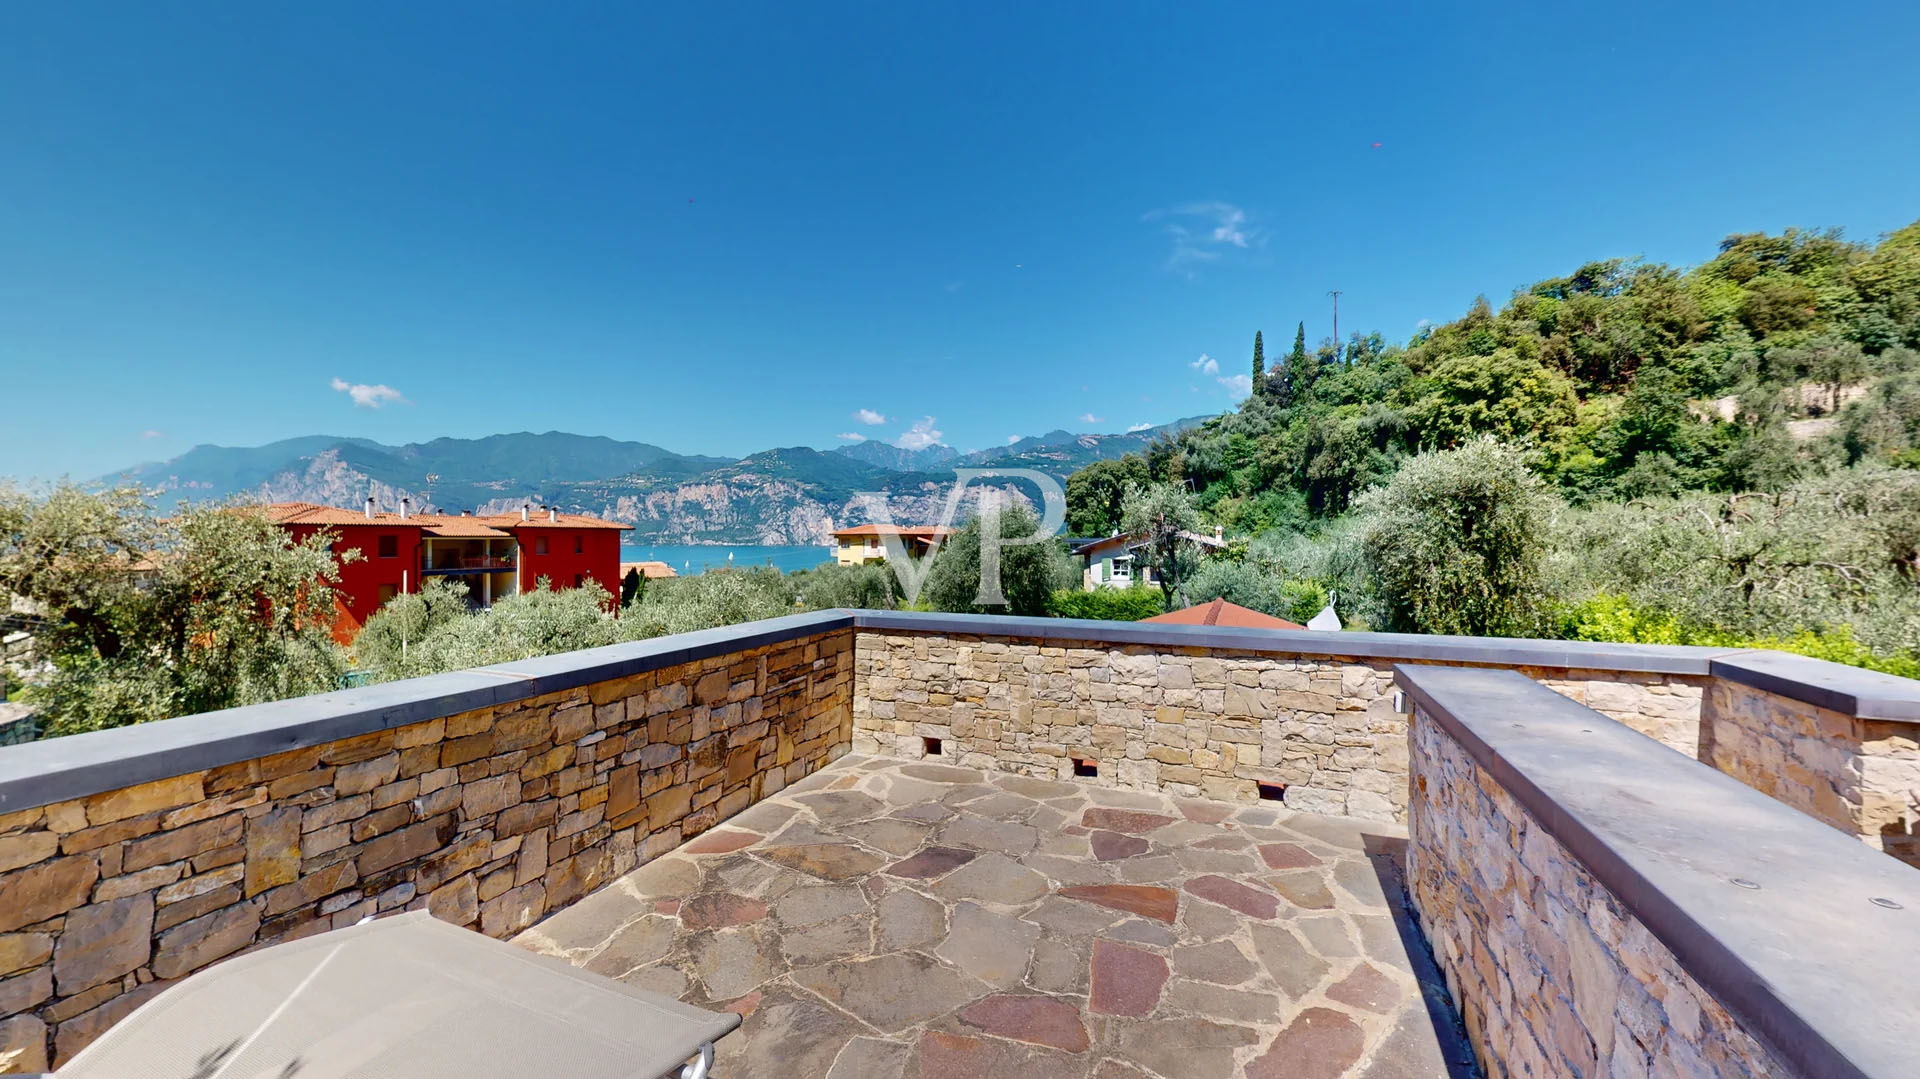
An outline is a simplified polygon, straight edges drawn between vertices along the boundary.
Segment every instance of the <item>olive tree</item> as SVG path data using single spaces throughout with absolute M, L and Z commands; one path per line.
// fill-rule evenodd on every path
M 1048 537 L 1038 542 L 1020 542 L 1034 537 L 1040 524 L 1031 511 L 1017 504 L 976 517 L 941 543 L 918 600 L 942 611 L 1045 616 L 1053 592 L 1076 585 L 1079 575 L 1072 560 L 1058 541 Z M 995 522 L 1003 542 L 999 547 L 998 587 L 1003 603 L 981 603 L 982 594 L 991 596 L 982 559 L 982 535 L 986 522 Z
M 171 517 L 159 518 L 138 488 L 91 491 L 63 483 L 39 496 L 0 486 L 0 590 L 36 614 L 39 652 L 51 662 L 51 674 L 26 688 L 52 734 L 95 730 L 333 689 L 347 663 L 330 636 L 339 568 L 324 531 L 297 542 L 258 510 L 244 507 L 183 507 Z
M 1169 609 L 1180 609 L 1189 605 L 1185 583 L 1200 561 L 1200 548 L 1195 539 L 1200 523 L 1200 515 L 1192 496 L 1184 486 L 1164 483 L 1129 486 L 1123 500 L 1120 529 L 1125 535 L 1145 538 L 1144 556 L 1158 578 Z
M 1526 635 L 1540 630 L 1544 605 L 1543 559 L 1556 503 L 1515 448 L 1483 438 L 1453 450 L 1423 455 L 1409 460 L 1387 485 L 1364 494 L 1357 503 L 1362 519 L 1361 547 L 1370 585 L 1376 625 L 1388 630 L 1495 636 Z

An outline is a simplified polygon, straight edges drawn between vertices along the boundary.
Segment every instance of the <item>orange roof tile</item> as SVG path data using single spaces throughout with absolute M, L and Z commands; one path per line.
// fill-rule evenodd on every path
M 421 519 L 428 535 L 445 538 L 511 538 L 511 534 L 493 526 L 478 518 L 446 515 L 437 515 Z
M 351 510 L 302 502 L 271 503 L 266 508 L 269 520 L 279 524 L 298 524 L 322 526 L 347 526 L 420 527 L 426 518 L 422 515 L 412 514 L 403 518 L 399 514 L 379 511 L 369 518 L 362 510 Z
M 405 516 L 393 512 L 377 511 L 370 517 L 362 510 L 346 509 L 307 502 L 290 501 L 269 504 L 265 508 L 270 520 L 282 525 L 420 527 L 435 535 L 450 537 L 507 536 L 507 530 L 525 527 L 629 529 L 633 526 L 584 515 L 561 513 L 552 521 L 544 512 L 522 522 L 518 513 L 470 516 L 413 512 Z
M 557 519 L 550 519 L 545 512 L 534 512 L 529 519 L 523 521 L 518 513 L 486 515 L 472 519 L 483 521 L 495 527 L 512 530 L 531 527 L 584 529 L 608 529 L 631 530 L 634 526 L 585 515 L 562 513 L 556 515 Z
M 638 571 L 645 579 L 673 578 L 678 576 L 677 572 L 665 561 L 638 561 L 636 562 L 621 562 L 620 567 L 620 574 L 623 578 L 629 572 Z
M 1140 620 L 1146 622 L 1169 624 L 1212 625 L 1245 628 L 1304 630 L 1304 626 L 1216 598 L 1209 603 L 1166 613 Z
M 834 531 L 830 534 L 836 537 L 847 536 L 868 536 L 893 535 L 928 538 L 953 534 L 955 530 L 947 527 L 935 526 L 920 527 L 873 524 L 866 524 Z

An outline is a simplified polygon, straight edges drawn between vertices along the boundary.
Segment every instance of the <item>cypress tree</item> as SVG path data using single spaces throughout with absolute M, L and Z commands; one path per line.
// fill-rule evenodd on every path
M 1305 364 L 1307 355 L 1305 347 L 1304 322 L 1300 322 L 1297 328 L 1295 340 L 1287 361 L 1290 368 L 1297 370 Z
M 1254 342 L 1252 364 L 1252 382 L 1253 387 L 1256 393 L 1262 384 L 1264 376 L 1264 363 L 1263 348 L 1261 332 L 1257 330 Z

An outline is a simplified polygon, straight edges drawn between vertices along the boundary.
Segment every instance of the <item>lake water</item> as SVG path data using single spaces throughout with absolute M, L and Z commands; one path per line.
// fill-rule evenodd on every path
M 771 566 L 784 572 L 812 568 L 832 559 L 832 550 L 824 545 L 793 546 L 731 545 L 672 545 L 646 546 L 626 545 L 621 548 L 621 561 L 664 561 L 680 575 L 696 574 L 710 568 Z

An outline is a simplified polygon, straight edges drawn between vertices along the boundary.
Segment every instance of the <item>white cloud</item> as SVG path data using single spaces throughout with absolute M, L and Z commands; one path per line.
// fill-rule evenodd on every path
M 1190 368 L 1210 376 L 1218 374 L 1219 369 L 1217 361 L 1208 355 L 1203 353 L 1194 361 L 1189 364 Z
M 1147 423 L 1140 423 L 1129 426 L 1126 433 L 1136 433 L 1150 429 L 1154 425 Z
M 852 415 L 858 422 L 868 425 L 881 425 L 889 421 L 882 413 L 871 409 L 861 408 L 854 411 Z
M 1254 223 L 1247 211 L 1237 205 L 1221 201 L 1211 201 L 1183 205 L 1149 212 L 1142 219 L 1149 222 L 1163 222 L 1172 245 L 1167 264 L 1170 268 L 1183 269 L 1191 264 L 1216 261 L 1230 250 L 1248 250 L 1264 247 L 1268 235 L 1266 230 Z
M 943 433 L 934 427 L 936 421 L 930 415 L 913 423 L 907 431 L 898 436 L 894 444 L 901 448 L 912 450 L 924 449 L 941 442 Z
M 842 440 L 856 443 L 866 441 L 866 436 L 856 433 L 846 432 L 837 434 L 835 437 Z
M 160 430 L 149 429 L 141 432 L 139 437 L 143 440 L 153 440 L 166 437 Z
M 1251 377 L 1247 374 L 1241 374 L 1228 377 L 1219 377 L 1215 380 L 1225 388 L 1231 396 L 1238 398 L 1247 397 L 1251 392 Z
M 383 384 L 363 384 L 349 383 L 343 379 L 336 377 L 330 383 L 332 390 L 347 393 L 356 407 L 377 409 L 388 403 L 410 403 L 396 388 Z
M 1083 424 L 1094 424 L 1103 422 L 1102 418 L 1095 416 L 1091 412 L 1087 412 L 1078 417 L 1079 422 Z

